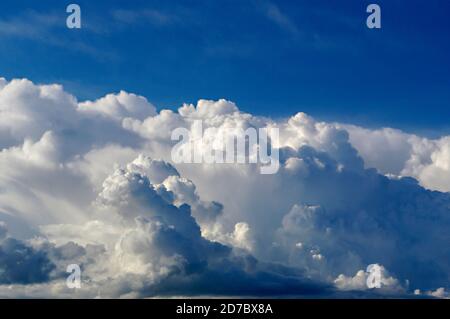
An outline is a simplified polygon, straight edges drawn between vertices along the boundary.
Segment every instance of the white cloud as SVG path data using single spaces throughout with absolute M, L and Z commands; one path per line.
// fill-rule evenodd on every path
M 413 134 L 408 134 L 401 131 L 389 128 L 385 128 L 376 130 L 370 130 L 359 127 L 344 125 L 343 128 L 347 129 L 350 134 L 350 141 L 355 147 L 364 159 L 366 167 L 372 167 L 377 169 L 384 174 L 394 174 L 414 177 L 425 187 L 432 190 L 437 190 L 445 192 L 450 192 L 450 137 L 446 136 L 436 139 L 423 138 Z
M 449 189 L 449 137 L 432 140 L 390 129 L 374 130 L 317 121 L 303 113 L 278 121 L 240 112 L 234 103 L 224 100 L 215 101 L 201 100 L 195 105 L 184 105 L 177 111 L 157 110 L 145 98 L 122 91 L 94 101 L 80 102 L 58 85 L 37 85 L 27 80 L 0 80 L 0 133 L 0 220 L 8 225 L 0 224 L 0 240 L 8 238 L 28 252 L 23 258 L 38 256 L 42 270 L 28 282 L 7 268 L 8 288 L 0 284 L 0 296 L 29 296 L 146 297 L 158 295 L 281 295 L 336 295 L 333 286 L 340 291 L 358 290 L 371 294 L 362 286 L 363 274 L 359 271 L 371 263 L 381 263 L 391 274 L 384 276 L 388 294 L 413 293 L 409 289 L 440 292 L 436 287 L 448 287 L 450 270 L 449 260 L 450 194 L 428 191 L 410 177 L 416 177 L 423 186 L 444 191 Z M 204 120 L 204 128 L 215 128 L 206 133 L 206 143 L 212 142 L 216 133 L 227 129 L 280 127 L 280 141 L 272 146 L 279 148 L 281 167 L 276 175 L 260 175 L 258 164 L 171 164 L 171 131 L 177 127 L 190 128 L 196 119 Z M 79 262 L 88 281 L 77 293 L 64 288 L 65 265 Z M 19 258 L 9 249 L 0 267 L 10 267 L 9 258 Z M 396 289 L 407 280 L 411 284 L 403 290 Z
M 402 293 L 406 290 L 399 282 L 396 278 L 389 276 L 389 273 L 383 266 L 379 265 L 380 269 L 380 281 L 381 287 L 378 291 L 376 288 L 369 288 L 367 284 L 368 273 L 363 270 L 359 270 L 353 277 L 341 274 L 333 281 L 339 289 L 346 290 L 367 290 L 371 289 L 379 293 L 389 293 L 393 294 L 398 293 Z
M 82 112 L 92 112 L 119 120 L 128 117 L 141 118 L 145 118 L 156 115 L 156 108 L 148 102 L 144 97 L 133 94 L 129 94 L 124 91 L 121 91 L 117 94 L 109 94 L 102 98 L 95 101 L 87 101 L 78 104 L 78 110 Z
M 450 299 L 450 294 L 444 287 L 440 287 L 433 291 L 433 290 L 423 292 L 419 289 L 416 289 L 414 292 L 415 295 L 424 295 L 438 298 L 443 299 Z

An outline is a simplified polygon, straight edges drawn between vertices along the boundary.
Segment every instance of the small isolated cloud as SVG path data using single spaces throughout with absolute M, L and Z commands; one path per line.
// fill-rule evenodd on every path
M 383 266 L 377 265 L 380 269 L 380 277 L 379 279 L 381 287 L 378 289 L 369 287 L 367 283 L 369 276 L 367 272 L 363 270 L 359 270 L 353 277 L 340 274 L 334 281 L 335 285 L 342 290 L 354 291 L 355 290 L 359 291 L 372 289 L 372 291 L 380 293 L 393 293 L 391 294 L 401 293 L 405 292 L 405 288 L 401 285 L 397 279 L 390 276 L 387 270 Z

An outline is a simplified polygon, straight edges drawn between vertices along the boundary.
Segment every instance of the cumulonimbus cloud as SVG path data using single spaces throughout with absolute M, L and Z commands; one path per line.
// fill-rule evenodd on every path
M 95 101 L 80 102 L 59 85 L 37 85 L 25 79 L 8 81 L 0 79 L 0 248 L 0 296 L 146 297 L 164 295 L 285 295 L 298 296 L 372 293 L 364 284 L 367 264 L 382 264 L 384 289 L 374 292 L 380 294 L 413 294 L 416 289 L 441 297 L 447 296 L 450 279 L 450 193 L 450 137 L 433 140 L 391 129 L 369 130 L 354 126 L 317 121 L 301 112 L 283 121 L 242 113 L 233 102 L 201 100 L 195 105 L 185 104 L 176 111 L 159 110 L 143 97 L 123 92 L 108 95 Z M 257 164 L 171 164 L 171 132 L 178 127 L 190 128 L 197 119 L 216 130 L 279 127 L 280 138 L 276 147 L 280 154 L 280 168 L 276 175 L 261 175 Z M 66 265 L 80 264 L 85 279 L 81 289 L 71 290 L 65 285 Z M 12 265 L 19 260 L 23 267 L 14 269 Z

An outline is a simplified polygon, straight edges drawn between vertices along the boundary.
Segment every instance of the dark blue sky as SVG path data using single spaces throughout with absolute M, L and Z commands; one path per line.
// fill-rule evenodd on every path
M 242 110 L 262 115 L 281 117 L 304 111 L 320 119 L 347 122 L 371 126 L 392 126 L 415 132 L 431 134 L 450 132 L 450 0 L 370 1 L 351 0 L 259 1 L 232 0 L 226 1 L 117 1 L 1 0 L 0 5 L 0 75 L 7 78 L 24 77 L 40 83 L 59 82 L 81 99 L 92 99 L 121 89 L 144 95 L 159 108 L 166 107 L 176 108 L 183 102 L 194 102 L 200 98 L 216 99 L 225 98 L 236 102 Z M 68 30 L 65 25 L 65 7 L 72 2 L 82 6 L 82 30 Z M 382 30 L 371 30 L 366 27 L 366 8 L 369 3 L 378 3 L 382 10 Z

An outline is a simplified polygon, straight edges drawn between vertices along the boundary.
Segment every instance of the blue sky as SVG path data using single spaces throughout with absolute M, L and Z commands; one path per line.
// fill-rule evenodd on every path
M 329 0 L 289 1 L 73 1 L 82 7 L 82 30 L 68 30 L 65 25 L 68 1 L 17 1 L 5 0 L 0 2 L 0 76 L 8 78 L 25 77 L 37 82 L 58 82 L 81 99 L 92 99 L 122 89 L 143 95 L 159 107 L 177 108 L 182 102 L 195 102 L 200 98 L 214 99 L 225 98 L 236 102 L 243 111 L 282 118 L 302 110 L 320 119 L 347 122 L 369 126 L 391 126 L 414 132 L 431 135 L 450 131 L 450 0 L 418 1 L 333 1 Z M 382 30 L 371 30 L 366 27 L 366 6 L 374 2 L 382 7 Z

